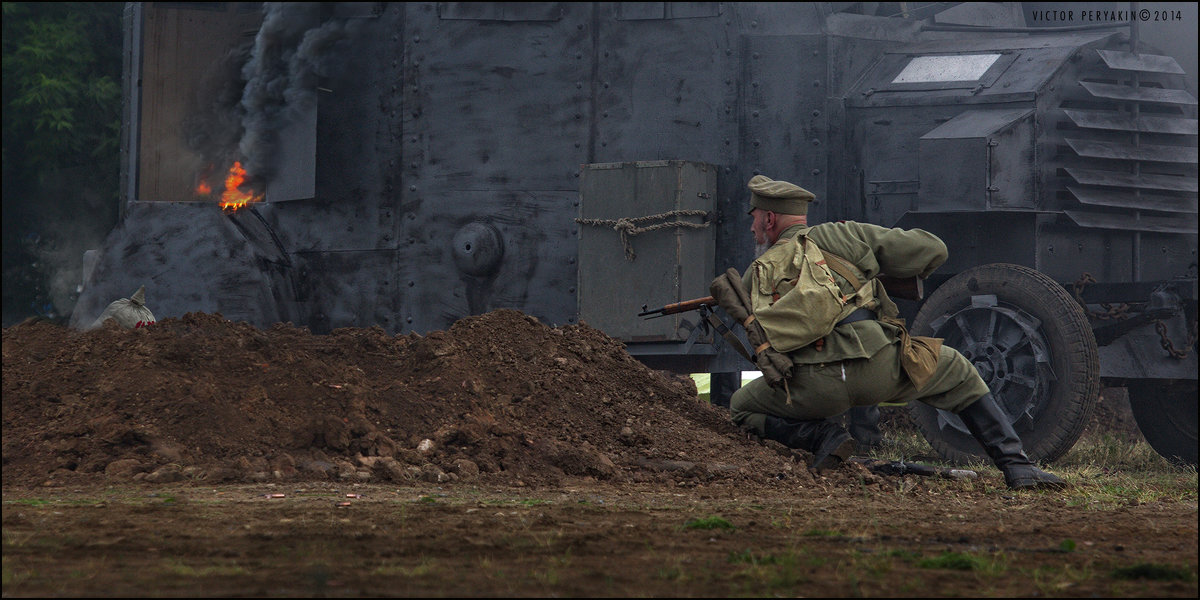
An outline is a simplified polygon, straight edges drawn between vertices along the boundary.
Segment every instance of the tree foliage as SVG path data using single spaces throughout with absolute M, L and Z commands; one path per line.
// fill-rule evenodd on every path
M 11 323 L 14 311 L 45 313 L 44 308 L 65 304 L 63 297 L 51 299 L 48 253 L 67 254 L 68 237 L 78 237 L 78 221 L 88 221 L 91 227 L 107 230 L 115 224 L 117 199 L 119 194 L 123 3 L 89 2 L 49 3 L 3 2 L 3 126 L 4 300 L 5 324 Z M 59 306 L 59 314 L 71 307 Z
M 25 167 L 40 171 L 115 159 L 119 143 L 121 92 L 121 3 L 9 3 L 3 3 L 3 46 L 4 146 L 6 159 L 12 150 L 19 150 Z

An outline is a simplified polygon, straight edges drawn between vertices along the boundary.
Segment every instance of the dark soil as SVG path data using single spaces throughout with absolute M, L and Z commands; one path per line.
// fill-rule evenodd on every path
M 4 486 L 95 480 L 245 482 L 314 480 L 470 482 L 555 487 L 570 477 L 619 482 L 724 480 L 773 485 L 782 478 L 811 479 L 784 448 L 749 443 L 721 410 L 697 401 L 692 379 L 652 371 L 631 357 L 620 343 L 586 325 L 551 328 L 517 311 L 500 310 L 456 322 L 448 331 L 392 337 L 379 328 L 336 330 L 324 337 L 282 323 L 265 331 L 215 315 L 194 313 L 128 332 L 113 325 L 80 333 L 45 322 L 29 322 L 4 330 Z
M 497 310 L 425 335 L 393 336 L 378 328 L 340 329 L 322 337 L 284 323 L 265 330 L 196 312 L 131 331 L 113 325 L 82 333 L 45 321 L 29 321 L 3 330 L 4 596 L 281 595 L 401 596 L 592 595 L 634 596 L 823 595 L 1132 595 L 1195 597 L 1196 501 L 1142 503 L 1099 509 L 1069 492 L 1009 492 L 994 469 L 973 480 L 878 476 L 855 464 L 817 474 L 807 470 L 808 455 L 747 436 L 732 425 L 725 410 L 698 401 L 691 378 L 647 369 L 621 343 L 586 325 L 551 328 L 515 310 Z M 1107 391 L 1093 425 L 1132 439 L 1137 435 L 1123 398 Z M 920 561 L 950 552 L 1002 564 L 985 573 L 926 568 Z M 1111 575 L 1122 568 L 1167 569 L 1167 578 Z M 903 410 L 887 409 L 884 427 L 906 427 Z M 696 519 L 716 529 L 685 527 Z

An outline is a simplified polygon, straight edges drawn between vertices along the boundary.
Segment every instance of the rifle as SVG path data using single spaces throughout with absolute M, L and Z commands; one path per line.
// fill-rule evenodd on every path
M 911 463 L 903 461 L 890 461 L 861 457 L 850 457 L 850 462 L 861 464 L 872 472 L 878 475 L 890 476 L 911 474 L 925 477 L 936 476 L 949 479 L 975 479 L 978 475 L 975 471 L 963 469 L 955 469 L 939 467 L 917 463 Z
M 902 278 L 894 277 L 881 274 L 876 277 L 884 286 L 890 296 L 910 300 L 920 300 L 924 299 L 923 280 L 917 276 Z M 642 306 L 643 311 L 638 316 L 653 318 L 695 310 L 705 307 L 717 306 L 714 296 L 709 296 L 666 305 L 649 311 L 647 304 Z
M 756 362 L 753 357 L 728 326 L 712 312 L 711 308 L 718 305 L 714 296 L 704 297 L 666 305 L 656 309 L 648 310 L 647 305 L 643 305 L 643 311 L 637 315 L 648 319 L 695 310 L 699 310 L 702 317 L 741 355 L 752 363 Z
M 716 305 L 716 299 L 712 296 L 694 299 L 668 305 L 652 310 L 648 310 L 646 305 L 642 306 L 643 311 L 638 315 L 648 319 L 700 309 L 703 307 L 711 307 Z

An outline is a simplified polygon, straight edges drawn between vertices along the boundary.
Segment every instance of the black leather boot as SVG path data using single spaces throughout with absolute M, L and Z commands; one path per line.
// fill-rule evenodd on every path
M 811 468 L 820 470 L 838 467 L 855 452 L 856 446 L 852 437 L 838 424 L 830 420 L 791 420 L 768 415 L 766 419 L 765 430 L 766 437 L 779 442 L 791 448 L 804 450 L 814 454 Z
M 847 430 L 859 446 L 871 449 L 877 449 L 882 446 L 883 434 L 879 427 L 881 416 L 880 409 L 876 406 L 860 406 L 852 408 L 847 412 Z
M 1065 488 L 1067 484 L 1055 475 L 1041 470 L 1035 466 L 1025 453 L 1021 442 L 1015 431 L 991 394 L 989 392 L 958 413 L 965 425 L 995 464 L 1003 472 L 1007 486 L 1012 489 Z

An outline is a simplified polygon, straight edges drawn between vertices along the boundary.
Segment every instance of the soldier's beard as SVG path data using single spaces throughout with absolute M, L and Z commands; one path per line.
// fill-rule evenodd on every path
M 773 245 L 769 243 L 762 243 L 760 244 L 755 244 L 755 253 L 754 255 L 757 259 Z

